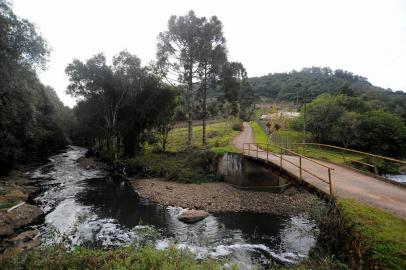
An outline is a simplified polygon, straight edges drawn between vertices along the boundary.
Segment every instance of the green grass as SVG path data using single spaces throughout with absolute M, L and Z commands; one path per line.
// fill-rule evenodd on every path
M 347 152 L 344 153 L 345 161 L 342 157 L 343 153 L 339 150 L 331 149 L 324 147 L 320 147 L 311 145 L 307 145 L 295 144 L 296 143 L 301 143 L 303 140 L 303 133 L 301 132 L 289 129 L 280 129 L 274 133 L 282 139 L 287 138 L 290 143 L 290 150 L 308 157 L 330 161 L 334 163 L 341 164 L 348 163 L 352 160 L 359 161 L 364 161 L 365 156 L 360 154 Z M 255 122 L 250 122 L 251 126 L 253 130 L 255 143 L 259 143 L 268 144 L 268 137 L 264 130 Z M 312 141 L 311 133 L 306 133 L 306 141 L 308 142 Z M 277 147 L 272 147 L 268 148 L 272 151 L 280 151 Z M 282 143 L 281 147 L 287 147 Z
M 367 256 L 372 256 L 373 260 L 381 264 L 383 268 L 379 269 L 406 269 L 406 221 L 389 213 L 364 204 L 359 203 L 354 200 L 348 199 L 339 199 L 337 203 L 346 225 L 360 235 L 362 248 L 367 251 Z
M 173 180 L 188 183 L 198 183 L 218 181 L 223 178 L 216 172 L 218 161 L 221 155 L 218 154 L 211 151 L 195 149 L 191 151 L 177 152 L 158 152 L 144 153 L 126 161 L 127 173 L 134 174 L 145 177 L 163 177 L 169 180 Z
M 207 125 L 206 129 L 207 147 L 208 149 L 218 153 L 226 152 L 227 151 L 238 152 L 238 150 L 229 143 L 234 137 L 240 133 L 240 132 L 232 129 L 232 124 L 230 120 L 230 123 L 223 122 L 219 123 L 211 124 Z M 168 138 L 167 150 L 171 152 L 175 152 L 182 151 L 187 148 L 187 144 L 188 128 L 177 128 L 170 131 Z M 203 149 L 202 142 L 202 126 L 194 126 L 193 129 L 193 144 L 195 148 Z
M 297 152 L 306 156 L 318 159 L 321 159 L 333 162 L 334 163 L 341 164 L 348 163 L 351 161 L 349 160 L 361 161 L 363 160 L 365 156 L 360 154 L 347 152 L 344 153 L 345 160 L 342 158 L 343 154 L 340 150 L 330 149 L 324 148 L 326 147 L 321 147 L 309 145 L 304 146 L 300 145 L 296 146 L 295 146 L 293 150 Z
M 140 270 L 158 269 L 177 270 L 207 270 L 222 269 L 220 262 L 212 259 L 196 260 L 190 252 L 178 250 L 174 247 L 162 250 L 157 250 L 149 246 L 138 249 L 131 247 L 124 247 L 107 250 L 83 248 L 75 248 L 71 253 L 61 247 L 45 248 L 32 251 L 25 255 L 14 256 L 11 260 L 4 262 L 0 262 L 0 268 L 5 270 L 18 269 L 64 270 L 83 269 L 98 269 L 102 270 L 106 269 L 125 270 L 123 269 Z
M 253 132 L 254 138 L 254 142 L 260 144 L 268 144 L 269 142 L 268 136 L 262 128 L 257 122 L 253 121 L 251 121 L 250 124 Z
M 12 200 L 14 201 L 0 201 L 0 209 L 7 209 L 12 207 L 18 204 L 21 201 L 16 201 Z

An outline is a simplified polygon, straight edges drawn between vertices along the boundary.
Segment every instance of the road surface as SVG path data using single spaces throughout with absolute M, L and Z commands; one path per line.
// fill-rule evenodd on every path
M 390 212 L 406 219 L 406 189 L 394 184 L 389 183 L 345 167 L 328 162 L 317 160 L 317 162 L 335 169 L 331 171 L 333 194 L 338 197 L 355 199 L 363 203 L 366 203 Z M 233 145 L 242 151 L 243 149 L 243 143 L 254 143 L 254 139 L 252 129 L 248 123 L 244 123 L 244 131 L 239 134 L 232 142 Z M 311 161 L 302 159 L 302 168 L 317 175 L 323 179 L 328 179 L 328 169 Z M 293 156 L 283 155 L 284 160 L 282 162 L 282 168 L 299 177 L 299 168 L 288 162 L 289 161 L 295 164 L 299 165 L 299 157 Z M 302 172 L 302 176 L 304 181 L 314 186 L 320 190 L 329 193 L 329 185 L 323 182 L 306 172 Z M 280 157 L 277 153 L 276 155 L 268 154 L 268 160 L 280 166 Z M 267 152 L 259 152 L 257 157 L 267 160 Z M 257 156 L 257 151 L 251 151 L 251 156 Z

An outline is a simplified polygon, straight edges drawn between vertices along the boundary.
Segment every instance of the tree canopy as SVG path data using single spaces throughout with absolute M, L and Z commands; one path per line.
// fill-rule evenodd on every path
M 44 86 L 39 80 L 36 73 L 37 68 L 45 68 L 49 54 L 49 50 L 45 41 L 37 32 L 34 26 L 28 21 L 17 17 L 5 1 L 1 0 L 0 5 L 0 134 L 0 173 L 6 173 L 17 163 L 34 161 L 46 156 L 68 143 L 68 133 L 72 123 L 67 119 L 72 118 L 70 109 L 63 106 L 52 88 Z

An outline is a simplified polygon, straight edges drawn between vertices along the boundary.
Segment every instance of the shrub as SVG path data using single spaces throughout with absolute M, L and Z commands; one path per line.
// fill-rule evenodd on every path
M 244 128 L 242 122 L 240 121 L 236 121 L 238 122 L 234 122 L 232 125 L 232 129 L 236 131 L 243 131 Z

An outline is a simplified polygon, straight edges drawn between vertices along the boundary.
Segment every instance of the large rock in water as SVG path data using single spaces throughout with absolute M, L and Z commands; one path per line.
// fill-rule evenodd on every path
M 20 227 L 31 223 L 37 218 L 43 214 L 43 211 L 39 208 L 33 205 L 28 204 L 24 204 L 19 207 L 8 212 L 4 209 L 0 211 L 0 236 L 6 235 L 10 235 L 14 233 L 14 229 L 16 229 Z
M 188 223 L 194 223 L 201 220 L 205 219 L 209 214 L 208 212 L 201 210 L 186 210 L 177 216 L 178 220 Z

